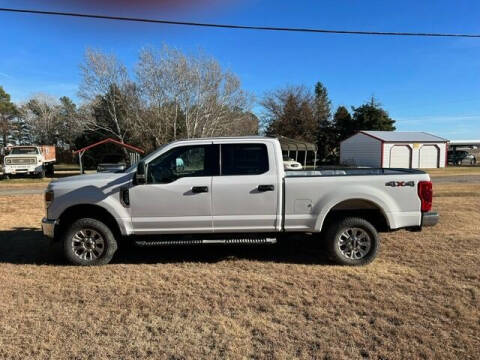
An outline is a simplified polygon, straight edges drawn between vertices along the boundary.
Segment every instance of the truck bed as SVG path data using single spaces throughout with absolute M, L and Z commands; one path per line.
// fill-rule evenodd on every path
M 376 209 L 380 211 L 386 219 L 390 229 L 394 229 L 421 225 L 420 201 L 417 187 L 418 181 L 429 181 L 429 175 L 423 171 L 411 169 L 355 168 L 329 168 L 309 171 L 285 171 L 284 186 L 284 227 L 286 231 L 319 231 L 327 214 L 332 210 Z
M 394 175 L 423 174 L 427 174 L 423 171 L 415 169 L 393 168 L 342 168 L 319 168 L 315 170 L 285 170 L 285 177 L 316 177 L 339 176 L 357 176 L 380 175 Z

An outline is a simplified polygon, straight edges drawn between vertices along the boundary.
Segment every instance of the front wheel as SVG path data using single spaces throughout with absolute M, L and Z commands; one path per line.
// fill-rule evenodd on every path
M 89 218 L 83 218 L 74 222 L 64 233 L 63 239 L 64 249 L 64 253 L 68 261 L 76 265 L 81 265 L 85 266 L 94 265 L 103 265 L 109 263 L 117 249 L 117 243 L 111 230 L 103 223 L 95 219 Z
M 46 168 L 45 172 L 46 176 L 51 177 L 55 176 L 54 175 L 54 165 L 52 164 L 50 164 L 46 166 Z
M 373 261 L 377 254 L 379 247 L 379 236 L 374 226 L 365 219 L 353 217 L 349 217 L 343 219 L 336 223 L 332 223 L 327 229 L 325 234 L 328 248 L 329 257 L 336 263 L 340 265 L 347 265 L 354 266 L 365 265 Z

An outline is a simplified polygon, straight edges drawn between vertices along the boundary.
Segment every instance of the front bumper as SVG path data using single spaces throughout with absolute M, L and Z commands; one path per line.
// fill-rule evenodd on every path
M 438 213 L 434 212 L 427 212 L 422 214 L 422 226 L 431 227 L 429 226 L 434 226 L 438 223 L 439 219 L 439 217 Z
M 42 229 L 44 236 L 48 237 L 53 239 L 54 237 L 56 222 L 56 220 L 46 219 L 48 218 L 43 218 L 42 221 Z
M 13 174 L 11 175 L 20 174 L 37 174 L 41 172 L 42 170 L 42 166 L 30 165 L 6 165 L 3 170 L 4 174 Z

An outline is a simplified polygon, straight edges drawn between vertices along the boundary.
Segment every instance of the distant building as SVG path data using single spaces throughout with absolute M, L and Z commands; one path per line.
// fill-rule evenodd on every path
M 340 164 L 362 166 L 392 168 L 441 168 L 446 166 L 447 148 L 447 144 L 448 140 L 434 135 L 423 132 L 372 131 L 361 131 L 356 134 L 342 141 L 340 145 Z

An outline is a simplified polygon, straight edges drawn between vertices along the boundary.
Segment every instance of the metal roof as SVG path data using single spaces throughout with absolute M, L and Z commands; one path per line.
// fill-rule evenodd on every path
M 449 140 L 424 132 L 411 132 L 389 131 L 361 131 L 359 132 L 386 142 L 446 142 Z
M 293 139 L 282 136 L 278 136 L 278 139 L 281 145 L 282 150 L 285 151 L 303 151 L 307 150 L 308 151 L 312 151 L 316 152 L 318 150 L 316 144 L 310 143 L 305 141 Z
M 129 144 L 123 143 L 117 140 L 111 138 L 107 138 L 105 139 L 87 146 L 75 151 L 74 150 L 74 154 L 81 153 L 82 151 L 82 153 L 92 148 L 105 143 L 113 143 L 139 153 L 144 153 L 145 151 L 144 150 Z

